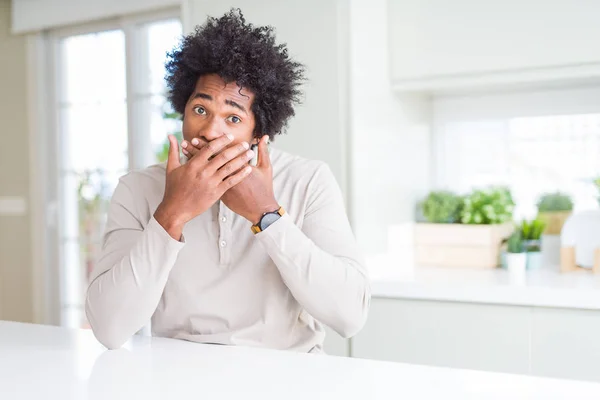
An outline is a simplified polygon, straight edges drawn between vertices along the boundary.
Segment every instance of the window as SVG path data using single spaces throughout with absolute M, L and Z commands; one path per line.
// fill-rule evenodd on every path
M 515 219 L 532 218 L 537 212 L 536 203 L 543 193 L 561 191 L 572 196 L 576 210 L 595 209 L 598 205 L 598 191 L 593 181 L 600 173 L 600 103 L 590 100 L 600 96 L 600 89 L 591 88 L 584 91 L 561 91 L 538 94 L 521 94 L 501 95 L 477 98 L 451 98 L 442 100 L 436 105 L 437 117 L 436 125 L 437 151 L 437 172 L 438 186 L 463 193 L 478 187 L 494 185 L 506 185 L 511 188 L 516 204 Z M 563 106 L 564 101 L 571 101 L 567 106 Z
M 167 18 L 125 19 L 108 25 L 103 29 L 65 34 L 57 33 L 55 37 L 57 77 L 56 95 L 58 153 L 56 157 L 59 168 L 57 180 L 60 189 L 59 206 L 59 237 L 60 249 L 58 259 L 61 294 L 61 324 L 70 327 L 87 326 L 84 310 L 84 295 L 101 246 L 109 201 L 119 178 L 129 170 L 141 168 L 163 161 L 167 134 L 180 132 L 181 123 L 168 105 L 164 80 L 166 53 L 176 46 L 182 33 L 181 23 L 176 17 Z

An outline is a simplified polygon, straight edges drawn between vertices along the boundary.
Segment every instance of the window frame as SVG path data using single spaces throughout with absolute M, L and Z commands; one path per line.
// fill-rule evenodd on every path
M 31 198 L 32 230 L 33 277 L 35 322 L 61 326 L 63 312 L 64 276 L 62 266 L 62 223 L 64 219 L 61 177 L 64 172 L 59 157 L 66 151 L 61 145 L 60 99 L 64 89 L 65 80 L 61 72 L 60 41 L 66 37 L 113 30 L 122 30 L 125 36 L 126 93 L 128 145 L 128 170 L 142 168 L 150 163 L 148 158 L 152 151 L 146 128 L 147 115 L 135 105 L 136 91 L 141 85 L 139 72 L 147 68 L 148 56 L 143 50 L 147 48 L 146 38 L 141 25 L 173 19 L 183 22 L 180 8 L 176 7 L 140 14 L 119 17 L 51 30 L 28 35 L 27 43 L 28 49 L 29 105 L 29 127 L 30 143 L 29 147 L 32 194 Z

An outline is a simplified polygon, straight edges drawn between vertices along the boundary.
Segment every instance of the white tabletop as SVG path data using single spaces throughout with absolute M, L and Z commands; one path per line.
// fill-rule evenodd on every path
M 585 270 L 560 274 L 558 267 L 546 266 L 539 270 L 531 270 L 519 275 L 511 275 L 506 269 L 483 269 L 418 267 L 385 255 L 369 259 L 369 267 L 372 277 L 372 297 L 482 303 L 527 306 L 569 308 L 595 310 L 600 310 L 600 276 Z
M 362 399 L 503 399 L 600 399 L 600 384 L 495 373 L 451 369 L 258 349 L 200 344 L 168 339 L 136 336 L 122 350 L 106 351 L 96 342 L 90 331 L 4 322 L 0 321 L 0 399 L 129 399 L 161 400 L 170 399 Z

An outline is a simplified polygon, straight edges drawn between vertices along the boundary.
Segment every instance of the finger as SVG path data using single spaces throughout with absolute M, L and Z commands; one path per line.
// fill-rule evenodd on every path
M 244 153 L 249 150 L 249 145 L 247 142 L 243 142 L 236 145 L 233 145 L 223 151 L 218 155 L 211 160 L 207 166 L 207 169 L 214 174 L 218 170 L 230 161 Z
M 213 156 L 217 154 L 222 150 L 231 144 L 233 137 L 231 134 L 225 134 L 207 143 L 199 149 L 198 157 L 205 161 L 210 160 Z M 192 144 L 196 141 L 193 139 Z M 196 143 L 200 144 L 200 140 Z
M 179 156 L 179 146 L 176 139 L 174 135 L 168 135 L 169 145 L 169 149 L 167 163 L 167 173 L 169 173 L 175 169 L 181 166 Z
M 185 140 L 182 141 L 181 145 L 183 154 L 189 159 L 194 156 L 200 152 L 199 141 L 195 138 L 194 138 L 191 143 Z M 195 140 L 198 145 L 198 146 L 192 145 Z
M 229 176 L 234 174 L 244 167 L 248 165 L 248 161 L 254 157 L 254 153 L 252 150 L 248 150 L 227 163 L 216 172 L 215 177 L 220 181 L 226 180 Z
M 250 175 L 252 171 L 252 167 L 248 166 L 231 176 L 220 183 L 219 186 L 223 193 L 240 183 Z
M 269 168 L 271 165 L 268 149 L 269 135 L 264 135 L 260 140 L 258 146 L 258 160 L 257 167 L 262 169 L 263 168 Z

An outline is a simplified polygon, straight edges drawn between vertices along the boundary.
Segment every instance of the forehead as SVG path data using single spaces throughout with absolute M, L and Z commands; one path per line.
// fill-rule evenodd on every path
M 196 82 L 195 93 L 204 93 L 210 95 L 215 101 L 222 102 L 227 99 L 246 105 L 248 105 L 253 101 L 255 96 L 253 92 L 245 87 L 240 90 L 240 88 L 236 82 L 231 82 L 227 83 L 219 76 L 215 74 L 202 75 Z

